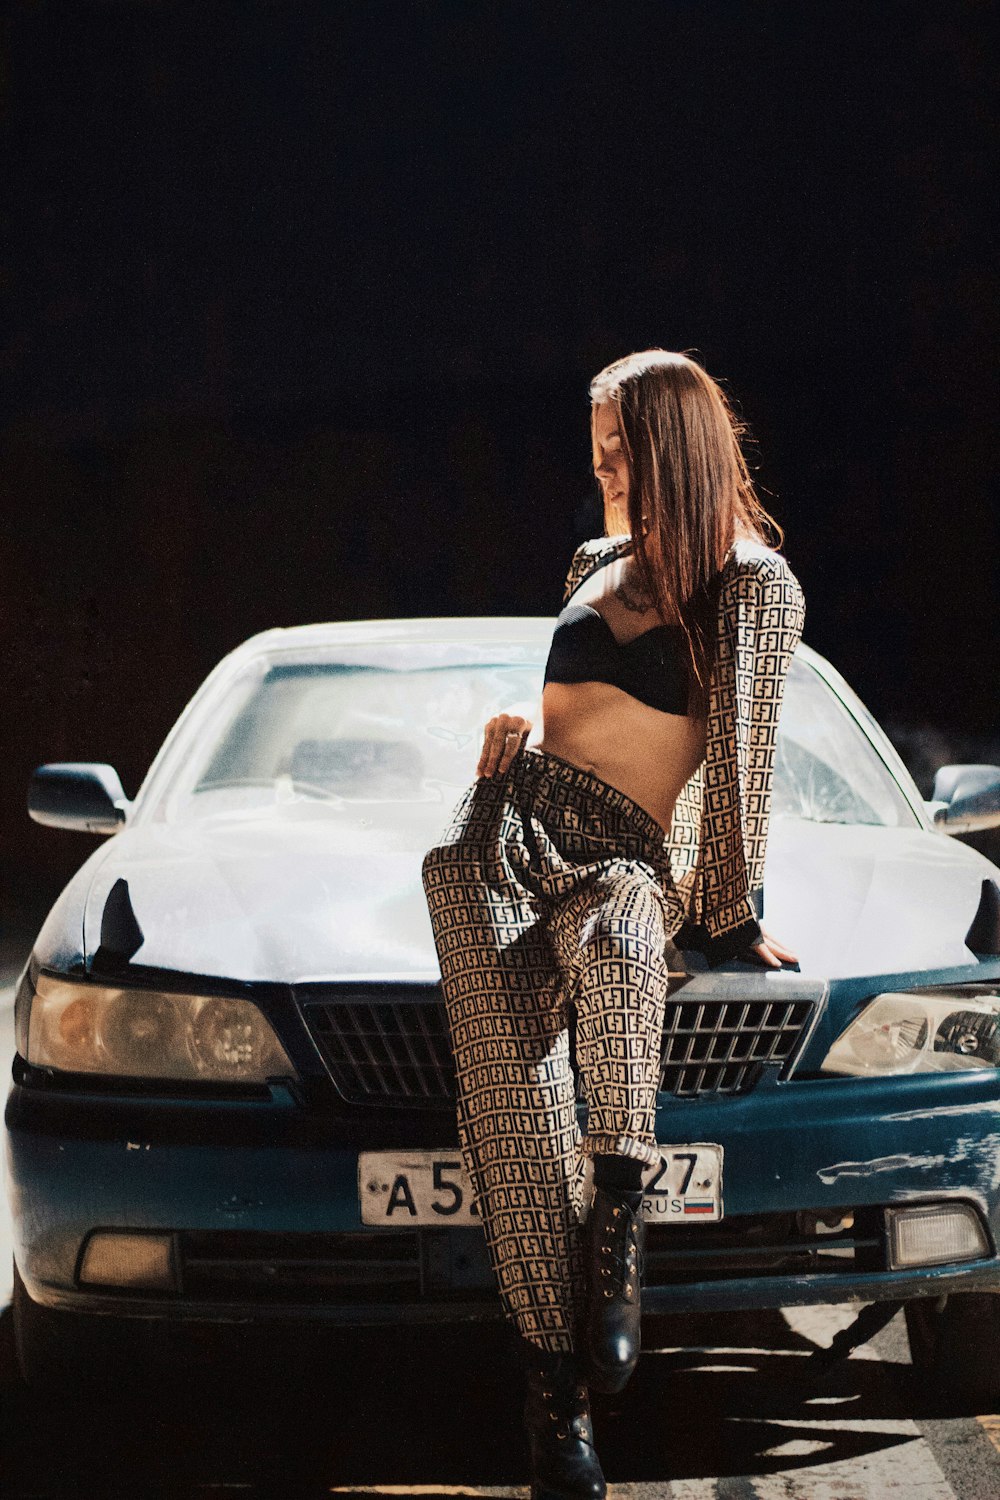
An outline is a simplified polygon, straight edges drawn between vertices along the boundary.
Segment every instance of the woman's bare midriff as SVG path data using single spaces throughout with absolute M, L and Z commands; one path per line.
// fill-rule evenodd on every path
M 706 756 L 706 718 L 667 713 L 654 708 L 609 682 L 595 681 L 568 683 L 548 681 L 543 688 L 540 720 L 525 741 L 591 772 L 630 797 L 669 833 L 675 804 L 682 789 Z M 618 641 L 625 641 L 661 622 L 654 609 L 638 614 L 625 608 L 617 591 L 630 574 L 631 560 L 625 557 L 602 567 L 573 593 L 574 602 L 589 604 L 601 613 Z
M 654 709 L 612 684 L 602 682 L 558 683 L 546 683 L 541 700 L 541 720 L 526 742 L 590 771 L 631 798 L 669 832 L 677 796 L 705 757 L 706 719 L 665 713 Z

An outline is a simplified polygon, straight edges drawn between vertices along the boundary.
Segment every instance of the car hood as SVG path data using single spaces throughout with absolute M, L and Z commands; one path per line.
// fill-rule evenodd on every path
M 84 940 L 88 959 L 99 947 L 104 904 L 116 880 L 126 879 L 131 906 L 145 940 L 132 957 L 139 964 L 239 979 L 286 982 L 391 975 L 404 979 L 437 979 L 436 957 L 420 879 L 421 850 L 434 842 L 433 830 L 420 842 L 398 830 L 318 815 L 307 817 L 217 819 L 182 825 L 148 824 L 117 834 L 89 889 L 84 918 Z
M 280 820 L 243 818 L 174 826 L 151 824 L 126 828 L 77 873 L 86 884 L 83 936 L 88 961 L 99 947 L 105 902 L 114 883 L 123 878 L 144 941 L 132 957 L 137 964 L 248 981 L 298 982 L 378 977 L 434 981 L 439 972 L 420 874 L 421 853 L 441 835 L 439 825 L 416 830 L 319 816 Z M 963 942 L 979 903 L 983 878 L 1000 878 L 997 868 L 968 845 L 925 830 L 814 824 L 787 817 L 772 819 L 765 875 L 764 929 L 798 955 L 802 973 L 824 979 L 969 964 L 971 955 Z M 76 902 L 60 900 L 68 923 Z

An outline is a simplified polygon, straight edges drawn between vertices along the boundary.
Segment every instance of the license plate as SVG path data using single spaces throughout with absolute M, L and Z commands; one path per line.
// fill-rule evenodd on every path
M 661 1147 L 660 1166 L 647 1168 L 643 1176 L 643 1216 L 647 1221 L 663 1224 L 691 1223 L 699 1221 L 716 1222 L 723 1218 L 722 1180 L 723 1148 L 720 1143 L 698 1142 Z
M 418 1226 L 472 1226 L 482 1222 L 472 1200 L 470 1183 L 459 1152 L 430 1149 L 361 1152 L 358 1159 L 358 1180 L 361 1223 L 391 1228 Z M 659 1165 L 646 1167 L 643 1177 L 643 1218 L 658 1224 L 717 1222 L 723 1218 L 722 1181 L 723 1147 L 718 1143 L 699 1142 L 663 1146 Z

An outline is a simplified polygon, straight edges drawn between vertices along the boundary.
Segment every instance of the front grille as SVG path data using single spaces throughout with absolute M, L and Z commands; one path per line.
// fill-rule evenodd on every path
M 420 1295 L 420 1259 L 417 1235 L 411 1230 L 399 1231 L 282 1234 L 252 1231 L 191 1231 L 181 1234 L 179 1262 L 183 1293 L 187 1298 L 219 1300 L 261 1300 L 271 1303 L 313 1301 L 337 1303 L 367 1298 L 373 1301 L 409 1300 Z
M 177 1237 L 182 1296 L 194 1301 L 340 1306 L 424 1302 L 446 1303 L 476 1297 L 496 1298 L 496 1285 L 481 1227 L 374 1229 L 341 1232 L 183 1231 Z M 643 1285 L 651 1288 L 746 1278 L 815 1275 L 841 1276 L 887 1270 L 883 1206 L 842 1209 L 843 1224 L 819 1231 L 816 1212 L 734 1215 L 712 1224 L 647 1224 Z
M 647 1224 L 643 1284 L 650 1287 L 757 1277 L 799 1275 L 843 1276 L 855 1272 L 875 1272 L 887 1270 L 883 1208 L 870 1206 L 842 1211 L 846 1227 L 823 1232 L 817 1230 L 814 1214 L 793 1212 L 727 1216 L 720 1223 L 672 1225 Z
M 343 1098 L 352 1102 L 441 1107 L 455 1098 L 456 1078 L 440 986 L 398 986 L 371 993 L 345 990 L 343 994 L 303 1003 L 302 1009 L 307 1025 L 333 1081 Z
M 392 985 L 362 990 L 347 986 L 335 991 L 325 987 L 322 997 L 300 996 L 305 1021 L 333 1082 L 345 1101 L 410 1108 L 448 1106 L 455 1098 L 455 1072 L 440 985 Z M 765 1066 L 783 1067 L 796 1054 L 812 1019 L 815 1000 L 667 999 L 661 1050 L 660 1092 L 680 1097 L 742 1093 L 751 1089 Z M 577 1077 L 577 1099 L 584 1097 Z
M 812 1017 L 814 1001 L 806 1000 L 677 1000 L 667 1002 L 662 1043 L 660 1090 L 681 1097 L 745 1092 L 756 1080 L 765 1064 L 783 1065 L 791 1058 Z
M 185 1231 L 179 1234 L 178 1259 L 182 1296 L 193 1301 L 252 1302 L 271 1305 L 308 1304 L 339 1306 L 436 1301 L 461 1301 L 475 1291 L 496 1292 L 483 1230 L 472 1226 L 447 1230 L 430 1228 L 331 1232 L 282 1233 L 263 1231 Z

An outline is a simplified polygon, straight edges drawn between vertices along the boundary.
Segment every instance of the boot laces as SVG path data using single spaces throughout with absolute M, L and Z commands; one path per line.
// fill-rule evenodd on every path
M 636 1224 L 638 1216 L 623 1202 L 611 1208 L 605 1224 L 605 1233 L 601 1248 L 601 1268 L 605 1281 L 605 1290 L 624 1297 L 634 1270 L 636 1286 L 640 1285 L 644 1267 L 644 1255 L 639 1245 Z
M 592 1436 L 590 1421 L 589 1394 L 587 1385 L 574 1376 L 568 1379 L 558 1379 L 551 1370 L 542 1367 L 540 1388 L 542 1397 L 551 1404 L 548 1408 L 548 1418 L 558 1439 L 563 1440 L 571 1434 L 589 1440 Z

